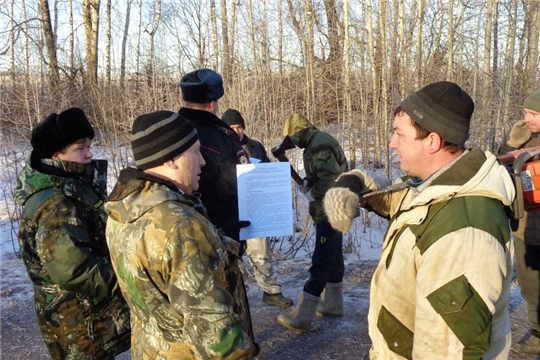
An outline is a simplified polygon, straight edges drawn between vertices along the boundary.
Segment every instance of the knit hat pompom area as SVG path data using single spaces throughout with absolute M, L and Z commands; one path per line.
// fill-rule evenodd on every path
M 132 128 L 131 144 L 136 166 L 140 169 L 145 170 L 161 165 L 166 162 L 173 159 L 188 150 L 198 139 L 198 135 L 196 130 L 192 124 L 185 118 L 177 113 L 163 110 L 141 115 L 135 119 Z
M 535 91 L 530 94 L 524 99 L 523 106 L 524 108 L 532 110 L 538 112 L 540 112 L 540 89 Z
M 191 72 L 183 76 L 180 81 L 180 86 L 182 94 L 182 98 L 185 102 L 204 104 L 220 99 L 224 94 L 223 81 L 221 75 L 214 71 L 209 69 L 203 68 Z
M 224 112 L 221 118 L 221 120 L 225 122 L 228 126 L 235 125 L 239 125 L 243 127 L 244 129 L 246 128 L 244 119 L 240 113 L 240 112 L 234 109 L 230 108 Z
M 400 106 L 415 122 L 428 131 L 438 133 L 442 139 L 452 144 L 463 145 L 469 137 L 469 130 L 470 122 L 474 109 L 474 103 L 470 96 L 455 83 L 445 81 L 441 81 L 427 85 L 403 100 Z
M 58 114 L 52 113 L 34 127 L 32 131 L 31 139 L 31 143 L 34 153 L 37 157 L 45 159 L 50 158 L 57 152 L 62 150 L 67 146 L 83 138 L 94 139 L 94 131 L 83 110 L 77 107 L 73 107 Z

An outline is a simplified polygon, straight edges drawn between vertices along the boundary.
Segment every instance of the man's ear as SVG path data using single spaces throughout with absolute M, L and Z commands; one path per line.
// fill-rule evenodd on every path
M 427 136 L 426 140 L 428 144 L 428 149 L 429 153 L 434 153 L 440 150 L 443 144 L 443 141 L 440 135 L 434 132 L 432 132 Z
M 163 165 L 168 168 L 173 169 L 177 169 L 177 165 L 175 164 L 174 160 L 169 160 L 165 162 L 164 161 Z

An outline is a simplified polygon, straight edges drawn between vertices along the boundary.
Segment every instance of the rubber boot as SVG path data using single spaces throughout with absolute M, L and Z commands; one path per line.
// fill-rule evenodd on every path
M 274 305 L 280 307 L 286 308 L 291 306 L 293 305 L 293 301 L 292 300 L 288 298 L 283 296 L 282 293 L 272 294 L 265 292 L 263 292 L 263 298 L 262 300 L 265 304 L 270 305 Z
M 278 317 L 278 322 L 288 328 L 306 332 L 310 330 L 311 322 L 315 316 L 320 297 L 314 296 L 305 292 L 301 292 L 299 298 L 297 305 L 293 311 L 287 314 L 280 314 Z
M 327 283 L 323 292 L 321 295 L 321 300 L 318 306 L 317 311 L 317 315 L 335 317 L 339 317 L 343 316 L 344 312 L 343 307 L 343 296 L 342 298 L 343 283 Z
M 523 339 L 516 343 L 513 347 L 514 350 L 522 354 L 533 355 L 540 355 L 540 332 L 535 330 L 531 330 L 530 335 L 527 339 Z

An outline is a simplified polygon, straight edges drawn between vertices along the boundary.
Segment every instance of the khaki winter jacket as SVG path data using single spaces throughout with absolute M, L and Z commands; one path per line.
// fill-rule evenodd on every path
M 181 193 L 171 184 L 145 174 L 138 170 L 129 168 L 123 170 L 113 191 L 107 200 L 105 208 L 109 216 L 106 233 L 114 267 L 119 279 L 119 283 L 132 312 L 132 359 L 257 359 L 258 349 L 254 341 L 246 295 L 237 259 L 239 243 L 233 240 L 222 236 L 204 215 L 205 209 L 196 198 Z
M 515 195 L 515 190 L 507 171 L 491 153 L 473 149 L 462 156 L 446 170 L 428 179 L 413 197 L 410 188 L 380 198 L 370 203 L 378 213 L 388 212 L 390 221 L 383 245 L 380 262 L 373 276 L 370 296 L 369 331 L 373 344 L 370 354 L 372 360 L 404 359 L 507 359 L 511 343 L 511 337 L 508 308 L 513 267 L 513 245 L 504 206 L 510 204 Z

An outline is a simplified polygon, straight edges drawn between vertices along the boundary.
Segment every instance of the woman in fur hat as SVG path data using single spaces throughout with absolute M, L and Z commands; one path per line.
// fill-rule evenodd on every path
M 34 286 L 35 307 L 39 325 L 52 359 L 112 359 L 116 355 L 130 348 L 130 336 L 129 309 L 121 294 L 111 262 L 105 238 L 106 216 L 101 206 L 105 197 L 107 163 L 103 160 L 92 160 L 90 146 L 95 132 L 80 108 L 71 108 L 58 114 L 53 113 L 34 127 L 31 138 L 32 150 L 28 162 L 19 175 L 15 196 L 18 204 L 24 207 L 18 236 L 21 255 Z

